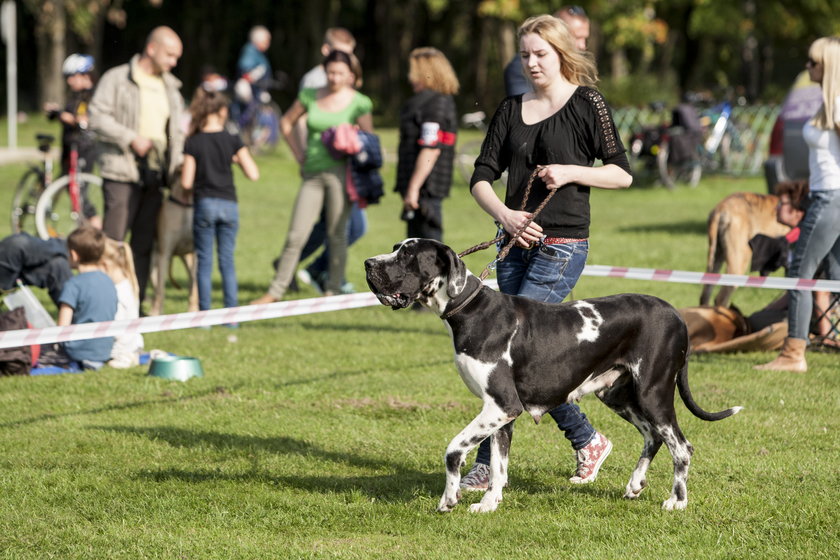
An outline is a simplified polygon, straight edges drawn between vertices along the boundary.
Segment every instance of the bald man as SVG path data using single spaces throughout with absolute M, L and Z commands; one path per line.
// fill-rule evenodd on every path
M 564 21 L 575 39 L 577 48 L 582 51 L 587 49 L 587 42 L 590 35 L 590 21 L 583 8 L 579 6 L 566 6 L 555 12 L 554 16 Z M 524 75 L 519 54 L 517 53 L 505 68 L 504 77 L 507 96 L 513 96 L 533 91 L 531 84 Z
M 121 241 L 131 232 L 131 244 L 142 303 L 149 274 L 152 247 L 158 212 L 162 201 L 161 188 L 173 177 L 182 158 L 184 134 L 180 127 L 185 105 L 180 93 L 181 82 L 171 74 L 183 52 L 182 41 L 173 29 L 163 26 L 151 30 L 142 51 L 127 63 L 111 69 L 102 76 L 91 102 L 89 127 L 97 136 L 101 158 L 105 210 L 102 230 L 113 239 Z

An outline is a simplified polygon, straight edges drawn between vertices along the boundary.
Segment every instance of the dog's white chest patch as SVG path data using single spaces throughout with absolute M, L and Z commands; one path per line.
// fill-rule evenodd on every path
M 578 301 L 573 305 L 578 311 L 583 321 L 583 325 L 580 331 L 576 335 L 578 342 L 594 342 L 598 339 L 600 332 L 600 328 L 604 321 L 602 317 L 591 303 L 584 301 Z
M 481 399 L 486 392 L 489 378 L 496 367 L 497 363 L 492 363 L 484 362 L 463 354 L 455 353 L 455 362 L 460 375 L 463 381 L 470 391 Z

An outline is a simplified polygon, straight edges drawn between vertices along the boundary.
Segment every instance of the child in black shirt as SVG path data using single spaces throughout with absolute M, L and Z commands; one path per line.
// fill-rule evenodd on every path
M 188 191 L 193 188 L 195 205 L 193 228 L 195 249 L 197 256 L 197 278 L 200 310 L 210 310 L 213 243 L 214 238 L 218 240 L 218 258 L 222 281 L 225 308 L 238 306 L 238 289 L 234 261 L 235 240 L 239 225 L 237 197 L 230 163 L 237 163 L 249 179 L 256 180 L 260 177 L 258 168 L 248 149 L 237 135 L 233 135 L 225 130 L 229 101 L 225 95 L 204 83 L 196 91 L 190 107 L 191 118 L 190 135 L 185 142 L 183 167 L 181 178 L 183 188 Z

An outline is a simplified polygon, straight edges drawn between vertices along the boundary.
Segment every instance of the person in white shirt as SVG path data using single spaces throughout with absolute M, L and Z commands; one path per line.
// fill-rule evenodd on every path
M 809 149 L 810 190 L 807 210 L 800 224 L 800 236 L 794 248 L 793 258 L 787 277 L 812 279 L 821 261 L 828 260 L 827 274 L 831 280 L 840 280 L 840 133 L 840 41 L 840 37 L 823 37 L 813 42 L 809 49 L 809 57 L 806 64 L 811 80 L 821 85 L 823 104 L 814 117 L 805 124 L 802 132 Z M 791 290 L 788 315 L 789 333 L 779 356 L 769 364 L 757 365 L 755 369 L 803 372 L 807 371 L 805 351 L 809 341 L 808 335 L 813 305 L 810 292 Z

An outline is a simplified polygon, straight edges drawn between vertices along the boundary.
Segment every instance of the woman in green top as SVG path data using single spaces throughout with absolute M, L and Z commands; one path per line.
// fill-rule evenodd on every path
M 326 226 L 330 252 L 327 294 L 338 293 L 343 279 L 347 253 L 346 227 L 350 206 L 345 187 L 346 160 L 334 159 L 321 140 L 322 133 L 329 128 L 346 123 L 358 125 L 363 131 L 372 132 L 372 100 L 353 88 L 361 79 L 360 65 L 353 55 L 333 50 L 325 59 L 323 64 L 327 75 L 327 86 L 317 89 L 303 89 L 294 103 L 281 119 L 281 129 L 294 156 L 300 165 L 303 182 L 295 203 L 285 246 L 279 260 L 274 278 L 266 294 L 255 300 L 251 304 L 272 303 L 282 298 L 291 282 L 300 259 L 301 251 L 322 211 L 326 208 Z M 295 123 L 305 114 L 307 118 L 306 146 L 302 146 L 294 130 Z

